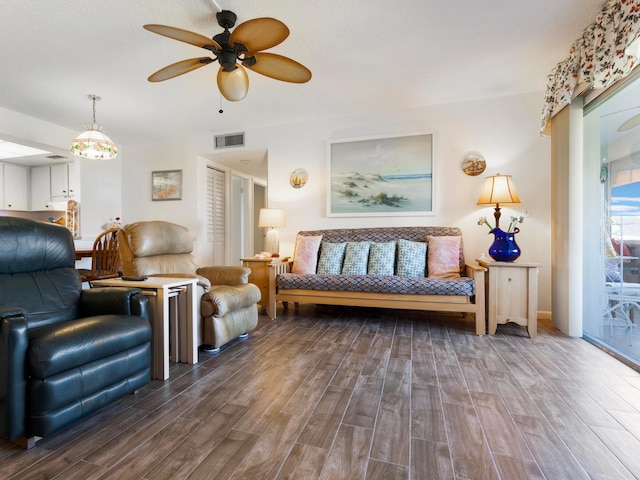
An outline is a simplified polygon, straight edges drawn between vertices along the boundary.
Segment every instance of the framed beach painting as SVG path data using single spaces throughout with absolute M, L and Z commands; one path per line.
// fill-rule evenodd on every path
M 418 133 L 392 136 L 333 140 L 328 142 L 329 178 L 327 201 L 327 214 L 331 217 L 395 216 L 431 215 L 435 213 L 434 208 L 433 174 L 434 166 L 434 143 L 433 134 Z
M 165 171 L 152 171 L 152 201 L 175 200 L 182 200 L 182 170 L 167 170 Z

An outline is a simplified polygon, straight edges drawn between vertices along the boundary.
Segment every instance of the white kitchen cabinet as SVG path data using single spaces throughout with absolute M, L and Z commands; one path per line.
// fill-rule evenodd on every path
M 50 166 L 51 180 L 51 196 L 52 200 L 57 200 L 75 197 L 77 192 L 77 185 L 75 163 L 67 163 L 65 164 L 55 164 Z
M 50 165 L 31 167 L 31 199 L 30 210 L 35 211 L 39 211 L 46 210 L 51 208 L 51 188 Z
M 29 192 L 29 169 L 25 166 L 9 164 L 4 164 L 4 208 L 7 210 L 28 210 Z

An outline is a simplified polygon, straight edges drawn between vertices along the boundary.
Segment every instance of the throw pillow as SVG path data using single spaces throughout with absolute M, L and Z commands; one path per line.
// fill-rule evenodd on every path
M 423 242 L 416 242 L 403 239 L 397 240 L 398 246 L 398 254 L 397 275 L 401 276 L 416 277 L 424 277 L 425 275 L 427 244 Z
M 321 246 L 320 257 L 317 269 L 317 274 L 335 275 L 340 274 L 345 253 L 346 242 L 336 243 L 323 242 Z
M 394 275 L 394 268 L 396 244 L 395 240 L 388 242 L 372 242 L 370 248 L 367 273 L 373 275 Z
M 460 254 L 461 236 L 428 236 L 428 265 L 427 269 L 429 278 L 460 278 Z
M 342 274 L 355 275 L 363 275 L 367 273 L 368 258 L 370 246 L 370 242 L 348 242 L 345 251 L 345 256 L 342 269 Z
M 322 238 L 322 235 L 316 236 L 307 236 L 297 235 L 294 251 L 294 256 L 292 268 L 292 273 L 301 274 L 315 274 L 318 260 L 318 252 Z

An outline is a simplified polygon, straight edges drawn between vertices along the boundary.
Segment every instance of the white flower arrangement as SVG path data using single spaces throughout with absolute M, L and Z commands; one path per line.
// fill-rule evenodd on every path
M 106 230 L 114 228 L 118 229 L 122 228 L 122 226 L 121 217 L 116 217 L 111 219 L 109 219 L 111 220 L 103 225 L 102 226 L 103 230 Z
M 515 217 L 517 216 L 510 216 L 510 223 L 508 228 L 506 231 L 507 233 L 511 233 L 515 231 L 515 228 L 518 223 L 523 223 L 524 219 L 524 216 Z M 494 229 L 484 216 L 479 218 L 477 224 L 481 226 L 486 225 L 491 232 Z

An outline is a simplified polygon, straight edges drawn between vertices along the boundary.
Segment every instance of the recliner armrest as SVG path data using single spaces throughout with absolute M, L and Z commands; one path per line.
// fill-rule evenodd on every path
M 139 288 L 117 287 L 98 287 L 100 288 L 83 289 L 80 296 L 79 313 L 80 318 L 108 314 L 112 314 L 135 315 L 149 319 L 148 306 L 148 301 L 146 297 Z
M 238 266 L 208 266 L 199 268 L 196 273 L 208 279 L 211 283 L 211 285 L 236 285 L 247 284 L 249 276 L 252 272 L 249 268 Z
M 10 440 L 14 440 L 24 435 L 26 399 L 26 388 L 25 365 L 26 353 L 28 345 L 27 324 L 27 311 L 18 307 L 0 307 L 0 437 Z

